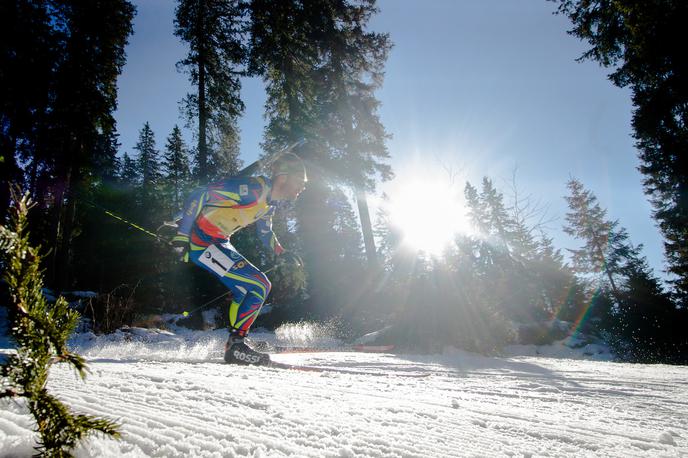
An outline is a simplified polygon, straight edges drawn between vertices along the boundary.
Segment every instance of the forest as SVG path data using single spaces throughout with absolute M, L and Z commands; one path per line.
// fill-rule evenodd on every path
M 307 164 L 308 187 L 291 208 L 280 209 L 272 223 L 280 241 L 304 260 L 300 267 L 282 263 L 262 247 L 252 226 L 241 230 L 231 240 L 236 249 L 263 271 L 270 270 L 272 311 L 260 317 L 254 326 L 274 328 L 285 322 L 315 321 L 328 324 L 342 339 L 388 327 L 386 339 L 402 347 L 433 353 L 448 345 L 491 355 L 508 343 L 547 343 L 580 335 L 607 343 L 623 361 L 680 364 L 688 363 L 688 169 L 685 158 L 688 147 L 688 65 L 679 32 L 688 15 L 682 2 L 617 2 L 558 0 L 558 12 L 572 20 L 570 34 L 591 46 L 581 58 L 610 68 L 609 83 L 630 89 L 634 108 L 632 126 L 646 194 L 665 244 L 666 276 L 653 271 L 621 221 L 610 218 L 604 203 L 576 177 L 569 178 L 564 231 L 579 242 L 574 250 L 555 246 L 545 227 L 533 223 L 531 201 L 515 199 L 509 190 L 499 189 L 492 177 L 461 184 L 472 231 L 455 234 L 439 256 L 410 249 L 403 244 L 404 232 L 383 208 L 372 212 L 367 201 L 394 175 L 378 98 L 393 37 L 370 30 L 370 21 L 379 12 L 375 0 L 177 0 L 173 31 L 189 52 L 176 64 L 194 89 L 180 101 L 179 125 L 170 132 L 155 132 L 148 122 L 141 126 L 135 152 L 122 150 L 113 113 L 118 106 L 117 80 L 126 62 L 125 48 L 132 33 L 136 7 L 128 0 L 13 0 L 0 3 L 0 213 L 4 226 L 24 191 L 35 201 L 29 218 L 30 242 L 43 248 L 45 284 L 53 296 L 91 290 L 98 294 L 76 305 L 98 334 L 126 326 L 160 325 L 161 315 L 190 312 L 180 323 L 202 329 L 204 310 L 217 309 L 220 323 L 226 325 L 228 300 L 225 287 L 193 265 L 179 262 L 162 224 L 179 212 L 191 190 L 243 170 L 238 123 L 246 108 L 240 92 L 245 77 L 262 80 L 267 97 L 262 147 L 264 158 L 302 139 L 295 151 Z M 182 128 L 193 132 L 193 142 L 185 141 Z

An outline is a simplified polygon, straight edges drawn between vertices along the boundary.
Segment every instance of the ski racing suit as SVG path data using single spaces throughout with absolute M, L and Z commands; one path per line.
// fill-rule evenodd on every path
M 173 240 L 177 243 L 189 242 L 188 259 L 215 276 L 231 291 L 232 299 L 229 309 L 230 332 L 242 336 L 246 335 L 270 292 L 271 284 L 266 275 L 242 256 L 230 243 L 230 236 L 238 230 L 256 222 L 257 233 L 262 243 L 276 255 L 281 255 L 284 251 L 272 230 L 272 216 L 279 203 L 270 200 L 271 182 L 267 177 L 230 177 L 193 191 L 186 202 L 177 234 Z

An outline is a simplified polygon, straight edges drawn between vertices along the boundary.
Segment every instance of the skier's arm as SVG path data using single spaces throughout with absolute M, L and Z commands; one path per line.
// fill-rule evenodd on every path
M 196 189 L 191 193 L 186 201 L 183 209 L 182 218 L 179 223 L 177 235 L 173 238 L 173 242 L 180 242 L 178 243 L 188 242 L 192 226 L 199 214 L 203 206 L 209 199 L 208 189 L 206 187 L 202 187 Z
M 272 229 L 272 210 L 270 212 L 257 221 L 256 224 L 257 233 L 261 241 L 265 247 L 276 255 L 280 255 L 285 251 L 277 239 Z

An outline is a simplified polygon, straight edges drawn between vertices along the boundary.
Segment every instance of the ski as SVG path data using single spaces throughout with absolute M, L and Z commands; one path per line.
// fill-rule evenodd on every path
M 305 372 L 345 374 L 363 376 L 414 378 L 423 378 L 431 376 L 431 372 L 389 372 L 391 371 L 380 372 L 365 370 L 323 366 L 313 366 L 305 364 L 292 364 L 279 362 L 271 360 L 268 364 L 250 366 L 229 364 L 223 360 L 217 359 L 206 359 L 202 360 L 139 360 L 142 362 L 166 364 L 168 363 L 197 365 L 208 364 L 217 364 L 229 367 L 253 367 L 284 370 L 282 369 Z M 90 360 L 91 363 L 100 361 L 98 359 Z M 106 359 L 107 362 L 111 361 Z
M 364 376 L 383 376 L 409 378 L 424 378 L 430 376 L 430 373 L 403 373 L 381 372 L 368 371 L 353 369 L 344 369 L 336 367 L 328 367 L 294 364 L 290 364 L 272 361 L 267 365 L 262 367 L 293 370 L 298 371 L 322 373 L 329 373 L 346 374 Z
M 257 351 L 272 353 L 312 353 L 335 352 L 352 352 L 375 353 L 388 353 L 394 351 L 395 345 L 353 345 L 341 347 L 319 347 L 297 346 L 288 346 L 274 345 L 264 341 L 251 341 L 250 346 Z

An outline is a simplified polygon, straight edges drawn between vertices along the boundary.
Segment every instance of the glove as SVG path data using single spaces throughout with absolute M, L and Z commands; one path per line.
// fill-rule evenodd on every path
M 178 257 L 181 262 L 189 262 L 189 241 L 188 237 L 183 237 L 177 234 L 170 243 Z
M 280 256 L 280 260 L 284 263 L 288 263 L 293 264 L 299 267 L 303 267 L 303 262 L 300 256 L 290 251 L 284 251 Z

